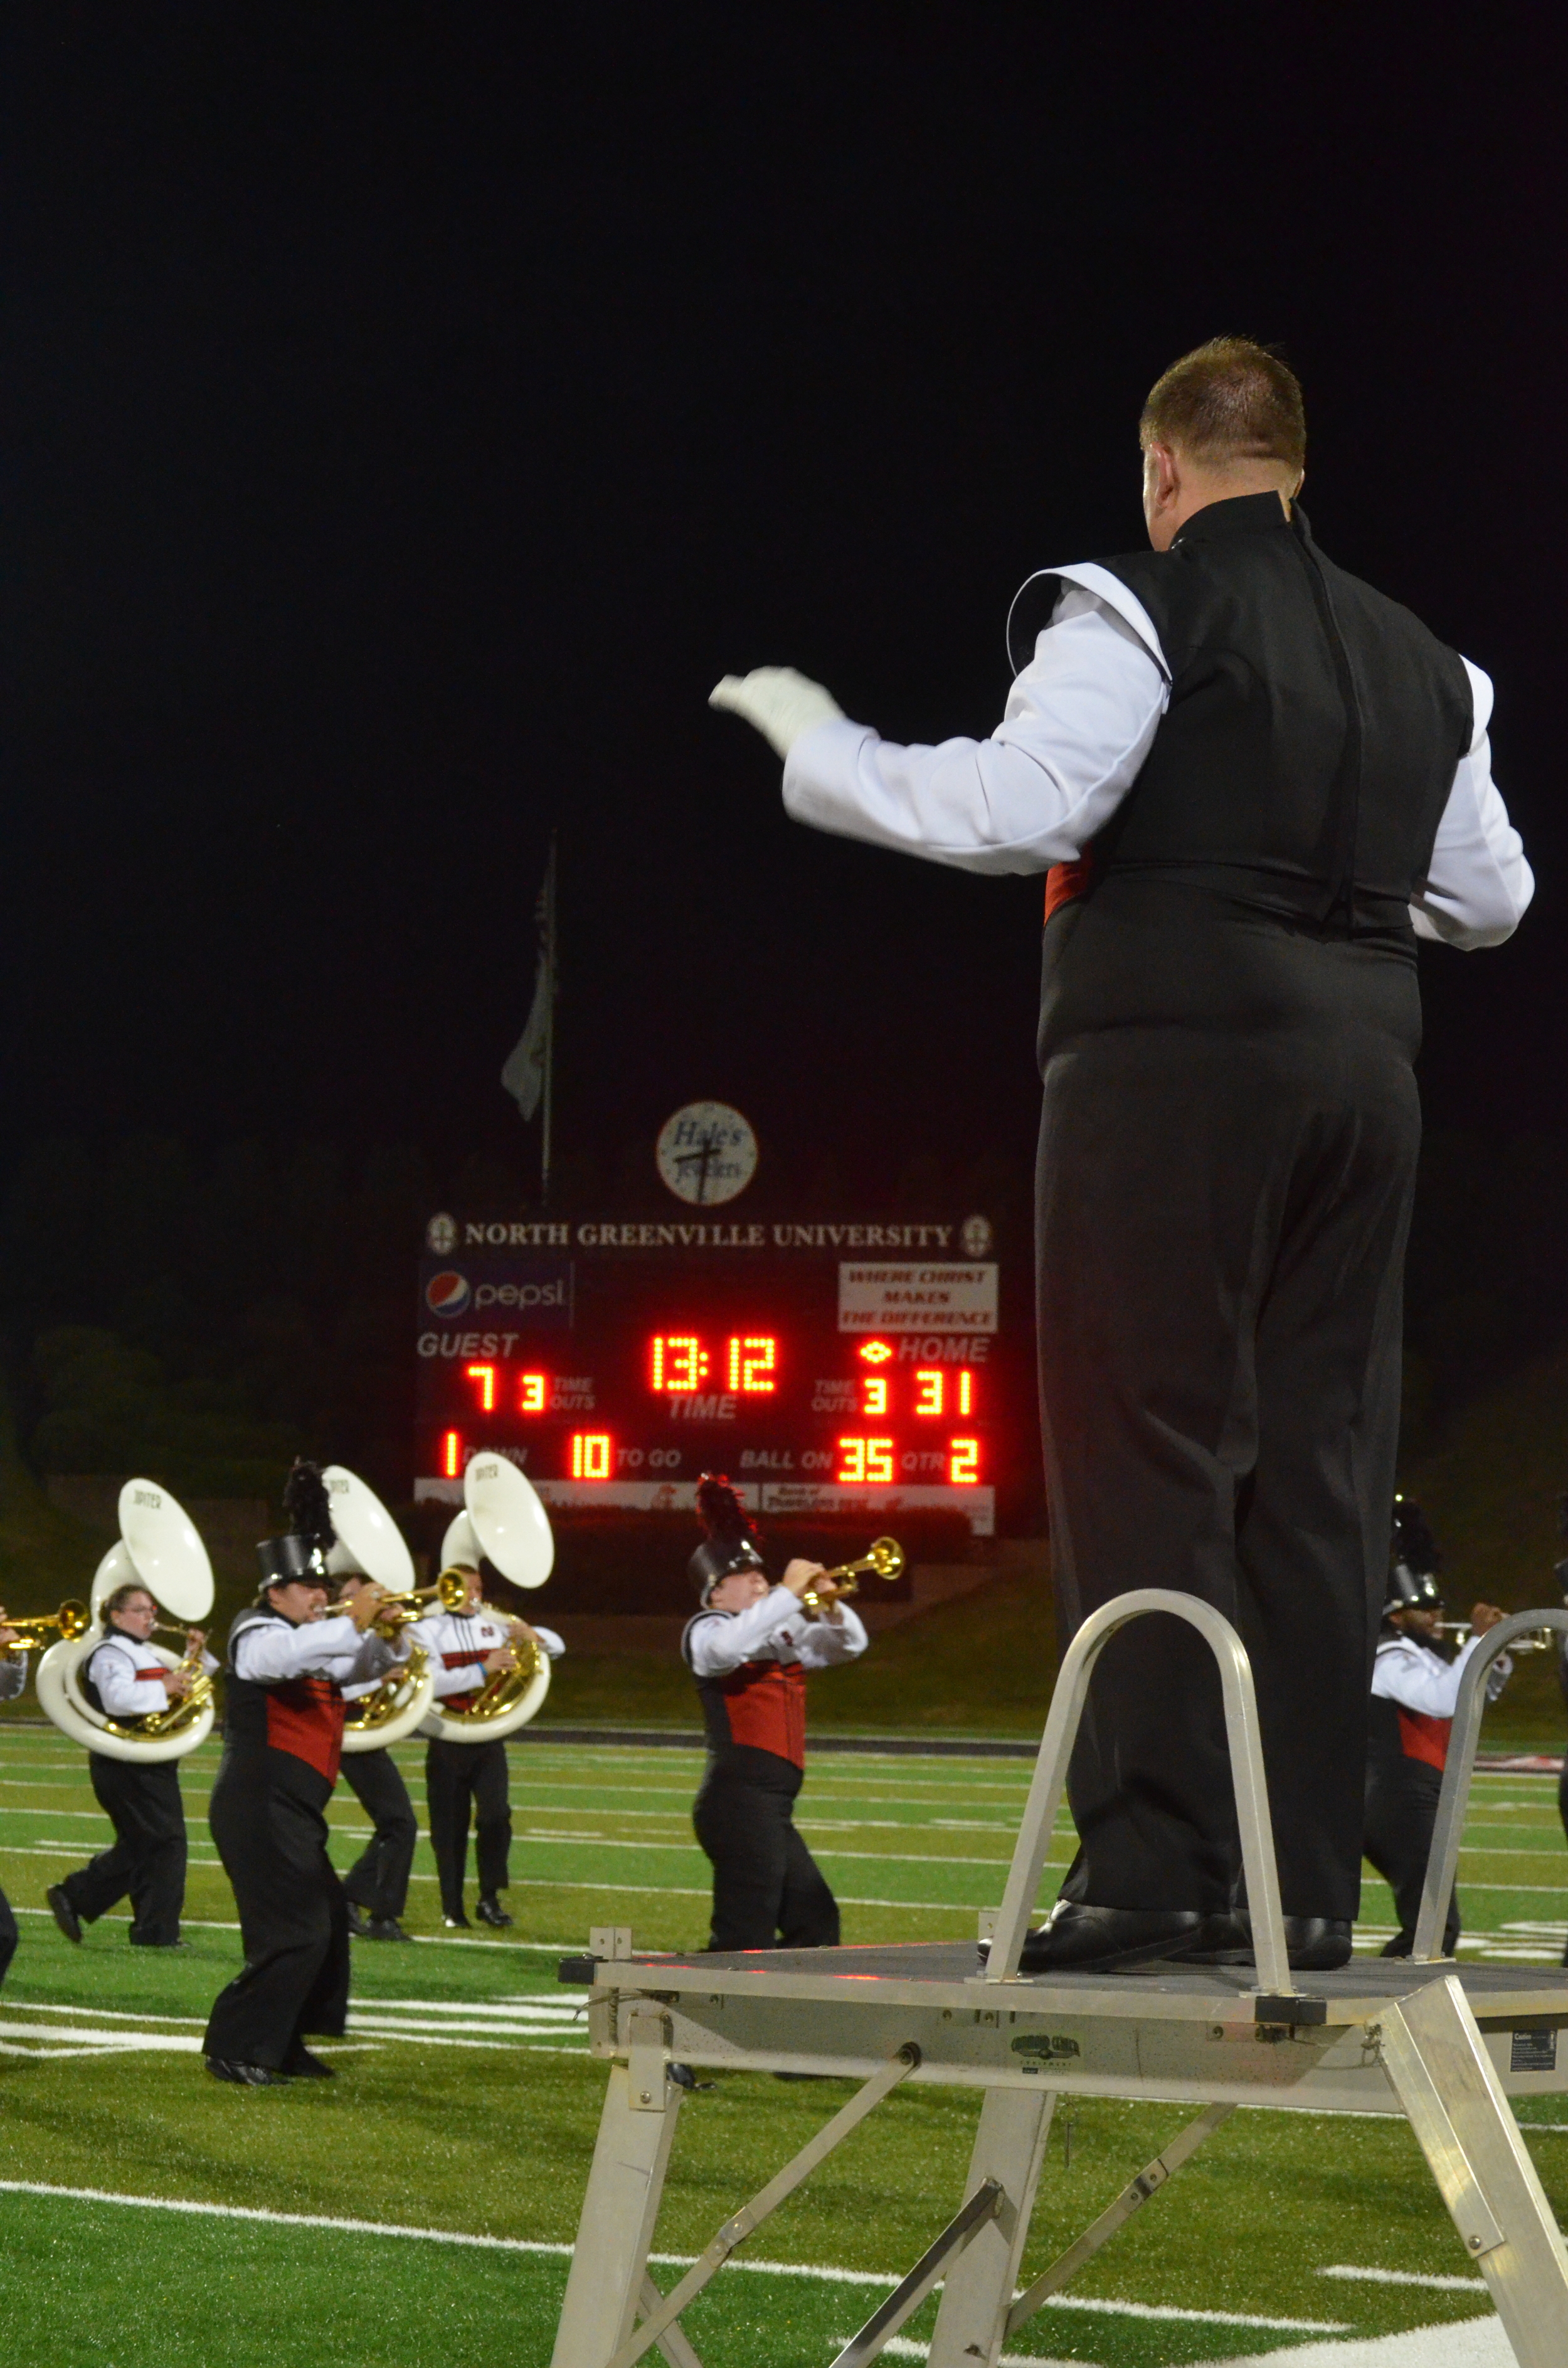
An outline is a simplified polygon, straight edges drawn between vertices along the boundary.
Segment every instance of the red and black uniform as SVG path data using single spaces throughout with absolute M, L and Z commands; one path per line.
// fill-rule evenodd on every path
M 1369 1709 L 1364 1854 L 1393 1890 L 1399 1929 L 1381 1954 L 1405 1958 L 1414 1945 L 1460 1674 L 1481 1638 L 1472 1638 L 1450 1663 L 1435 1643 L 1415 1634 L 1385 1630 L 1377 1646 Z M 1448 1907 L 1443 1953 L 1452 1956 L 1461 1927 L 1457 1889 Z M 1504 1654 L 1487 1675 L 1488 1699 L 1495 1698 L 1513 1666 Z
M 345 2029 L 349 1980 L 348 1921 L 343 1888 L 328 1859 L 325 1809 L 337 1778 L 345 1711 L 340 1683 L 377 1673 L 369 1664 L 393 1653 L 379 1637 L 363 1637 L 347 1615 L 298 1625 L 266 1605 L 242 1613 L 230 1633 L 224 1753 L 210 1801 L 210 1827 L 238 1905 L 246 1964 L 215 2001 L 202 2047 L 209 2057 L 284 2071 L 308 2034 L 340 2035 Z
M 793 1594 L 778 1587 L 743 1612 L 703 1610 L 687 1625 L 682 1656 L 694 1674 L 702 1705 L 710 1756 L 692 1816 L 698 1840 L 714 1868 L 712 1920 L 708 1946 L 712 1951 L 837 1945 L 839 1913 L 830 1888 L 792 1822 L 793 1804 L 804 1778 L 806 1672 L 857 1657 L 868 1641 L 861 1622 L 846 1606 L 838 1623 L 809 1621 Z

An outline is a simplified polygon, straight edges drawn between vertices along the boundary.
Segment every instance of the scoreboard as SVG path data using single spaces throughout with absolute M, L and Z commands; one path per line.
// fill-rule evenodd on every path
M 470 1219 L 441 1212 L 428 1222 L 418 1284 L 415 1497 L 457 1502 L 469 1456 L 497 1450 L 520 1465 L 548 1507 L 663 1511 L 690 1508 L 700 1473 L 722 1471 L 757 1512 L 891 1515 L 903 1508 L 959 1511 L 977 1536 L 994 1533 L 1003 1442 L 1032 1432 L 1032 1387 L 1022 1425 L 1014 1364 L 1028 1326 L 1006 1326 L 992 1224 L 982 1214 L 939 1223 Z

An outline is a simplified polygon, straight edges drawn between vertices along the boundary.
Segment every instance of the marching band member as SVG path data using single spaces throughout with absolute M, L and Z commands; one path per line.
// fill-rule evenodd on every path
M 82 1942 L 82 1923 L 95 1921 L 129 1893 L 133 1913 L 129 1937 L 132 1946 L 180 1948 L 179 1925 L 186 1884 L 187 1833 L 177 1762 L 135 1763 L 89 1750 L 88 1769 L 95 1795 L 114 1827 L 115 1844 L 45 1893 L 58 1927 L 71 1942 Z M 80 1682 L 92 1705 L 115 1720 L 139 1719 L 189 1693 L 197 1668 L 211 1676 L 220 1665 L 205 1649 L 205 1632 L 193 1628 L 187 1634 L 187 1667 L 169 1670 L 149 1640 L 158 1622 L 158 1605 L 147 1588 L 133 1580 L 117 1588 L 104 1602 L 105 1636 L 81 1667 Z
M 382 1590 L 367 1583 L 343 1611 L 323 1617 L 330 1585 L 324 1556 L 334 1542 L 327 1495 L 316 1466 L 297 1463 L 284 1495 L 292 1531 L 257 1545 L 264 1579 L 255 1604 L 240 1614 L 230 1633 L 224 1752 L 210 1803 L 210 1826 L 239 1909 L 245 1964 L 215 2001 L 202 2044 L 210 2073 L 222 2080 L 261 2088 L 296 2078 L 332 2078 L 332 2069 L 304 2048 L 303 2034 L 342 2035 L 350 1978 L 347 1902 L 328 1856 L 325 1809 L 337 1775 L 344 1718 L 343 1684 L 384 1674 L 406 1648 L 369 1633 Z
M 0 1702 L 17 1698 L 25 1690 L 28 1669 L 28 1655 L 14 1648 L 19 1641 L 17 1632 L 6 1625 L 5 1609 L 0 1605 Z M 0 1889 L 0 1986 L 4 1981 L 18 1941 L 18 1927 L 4 1891 Z
M 698 1510 L 707 1536 L 689 1559 L 702 1605 L 683 1634 L 682 1654 L 699 1686 L 708 1739 L 708 1759 L 692 1815 L 697 1839 L 714 1868 L 710 1951 L 837 1946 L 840 1929 L 837 1903 L 792 1821 L 793 1804 L 803 1782 L 806 1673 L 858 1658 L 869 1642 L 863 1624 L 814 1563 L 792 1559 L 778 1587 L 769 1585 L 748 1519 L 735 1493 L 724 1479 L 704 1474 L 698 1486 Z M 816 1621 L 802 1611 L 800 1599 L 813 1584 L 824 1609 Z
M 1366 1798 L 1365 1855 L 1393 1890 L 1400 1929 L 1381 1952 L 1384 1957 L 1407 1958 L 1413 1949 L 1461 1672 L 1484 1634 L 1506 1616 L 1498 1607 L 1477 1602 L 1471 1615 L 1471 1636 L 1452 1662 L 1443 1653 L 1439 1628 L 1445 1603 L 1436 1577 L 1441 1558 L 1418 1506 L 1400 1497 L 1395 1503 L 1393 1555 L 1372 1679 Z M 1448 1907 L 1443 1953 L 1452 1956 L 1461 1927 L 1457 1889 Z M 1512 1670 L 1512 1657 L 1503 1653 L 1487 1675 L 1487 1700 L 1496 1699 Z
M 388 1748 L 343 1754 L 339 1772 L 370 1818 L 373 1830 L 369 1845 L 343 1880 L 350 1932 L 357 1938 L 399 1941 L 409 1941 L 399 1921 L 404 1910 L 418 1832 L 417 1822 L 406 1784 Z M 338 1607 L 349 1604 L 369 1583 L 363 1573 L 346 1574 L 339 1582 Z M 381 1679 L 374 1678 L 342 1686 L 345 1703 L 351 1705 L 375 1690 Z
M 434 1737 L 428 1742 L 426 1766 L 427 1818 L 439 1877 L 444 1923 L 448 1929 L 468 1929 L 463 1894 L 472 1801 L 479 1896 L 475 1913 L 483 1924 L 500 1930 L 514 1920 L 500 1903 L 499 1893 L 509 1886 L 510 1816 L 507 1755 L 504 1739 L 477 1737 L 472 1744 Z M 412 1625 L 408 1634 L 428 1652 L 437 1707 L 460 1710 L 480 1693 L 488 1677 L 517 1667 L 515 1647 L 531 1642 L 554 1659 L 566 1649 L 558 1634 L 515 1617 L 497 1617 L 484 1607 L 480 1571 L 459 1563 L 452 1566 L 467 1584 L 467 1604 L 456 1613 L 439 1610 Z
M 1250 1646 L 1290 1964 L 1323 1971 L 1347 1962 L 1359 1900 L 1369 1647 L 1377 1620 L 1399 1440 L 1403 1268 L 1419 1144 L 1417 939 L 1477 950 L 1506 940 L 1530 902 L 1534 880 L 1490 772 L 1491 682 L 1407 611 L 1322 552 L 1300 507 L 1306 439 L 1301 385 L 1276 354 L 1230 336 L 1179 358 L 1151 390 L 1139 427 L 1149 549 L 1040 571 L 1013 603 L 1013 691 L 993 736 L 901 746 L 844 715 L 825 689 L 786 667 L 723 679 L 711 700 L 748 719 L 785 757 L 785 807 L 801 823 L 978 872 L 1045 874 L 1036 1265 L 1041 1391 L 1059 1636 L 1131 1587 L 1192 1595 L 1238 1623 Z M 1067 1781 L 1081 1848 L 1047 1926 L 1025 1941 L 1024 1972 L 1132 1967 L 1165 1957 L 1248 1962 L 1232 1778 L 1214 1657 L 1189 1623 L 1156 1613 L 1115 1634 L 1096 1668 Z

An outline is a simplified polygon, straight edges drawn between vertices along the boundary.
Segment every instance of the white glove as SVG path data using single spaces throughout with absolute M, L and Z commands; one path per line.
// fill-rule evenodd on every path
M 780 757 L 787 757 L 793 742 L 805 732 L 824 722 L 843 719 L 843 711 L 825 689 L 791 667 L 761 667 L 743 677 L 725 676 L 710 695 L 709 705 L 735 713 L 759 730 Z

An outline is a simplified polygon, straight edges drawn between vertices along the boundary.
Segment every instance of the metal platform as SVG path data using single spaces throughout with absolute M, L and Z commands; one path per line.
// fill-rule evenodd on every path
M 863 2368 L 938 2284 L 943 2285 L 931 2368 L 993 2368 L 1003 2348 L 1237 2107 L 1406 2114 L 1454 2221 L 1462 2249 L 1486 2278 L 1521 2368 L 1562 2368 L 1568 2360 L 1568 2256 L 1506 2099 L 1568 2091 L 1568 1970 L 1454 1964 L 1433 1954 L 1456 1859 L 1487 1668 L 1514 1634 L 1550 1623 L 1568 1631 L 1568 1613 L 1523 1615 L 1495 1630 L 1467 1668 L 1414 1959 L 1357 1961 L 1337 1973 L 1294 1975 L 1286 1958 L 1250 1675 L 1241 1643 L 1219 1615 L 1190 1599 L 1149 1589 L 1119 1600 L 1085 1624 L 1064 1659 L 996 1930 L 984 1964 L 974 1942 L 687 1955 L 633 1954 L 626 1929 L 595 1932 L 589 1960 L 567 1960 L 562 1975 L 590 1984 L 590 2046 L 612 2069 L 551 2368 L 631 2368 L 657 2346 L 673 2368 L 701 2368 L 678 2317 L 736 2248 L 892 2089 L 907 2080 L 981 2089 L 985 2099 L 967 2181 L 955 2187 L 956 2215 L 831 2367 Z M 1258 1966 L 1019 1976 L 1016 1971 L 1095 1657 L 1125 1620 L 1156 1609 L 1190 1620 L 1220 1660 Z M 799 2155 L 720 2230 L 695 2267 L 662 2299 L 646 2266 L 683 2089 L 670 2065 L 838 2076 L 863 2084 Z M 1052 2109 L 1059 2094 L 1190 2102 L 1203 2110 L 1023 2295 L 1015 2292 Z

